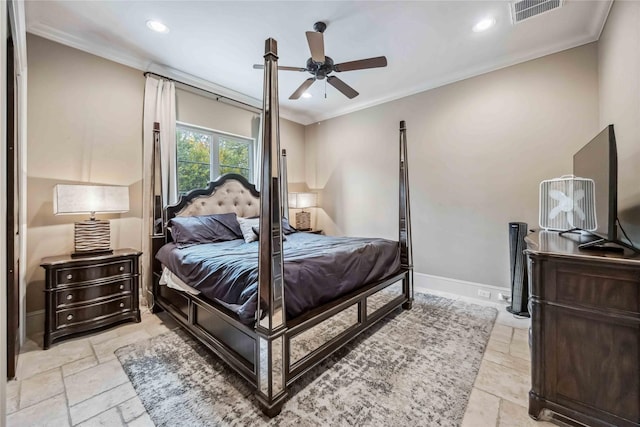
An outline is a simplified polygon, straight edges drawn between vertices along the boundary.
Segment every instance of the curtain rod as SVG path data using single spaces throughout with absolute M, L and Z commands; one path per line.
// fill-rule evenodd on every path
M 262 109 L 246 103 L 241 101 L 236 100 L 220 94 L 198 87 L 194 85 L 188 84 L 172 78 L 158 74 L 153 72 L 148 71 L 144 72 L 144 76 L 152 75 L 163 79 L 171 81 L 215 96 L 216 100 L 217 101 L 233 105 L 233 104 L 237 104 L 238 107 L 247 110 L 258 113 L 262 113 Z

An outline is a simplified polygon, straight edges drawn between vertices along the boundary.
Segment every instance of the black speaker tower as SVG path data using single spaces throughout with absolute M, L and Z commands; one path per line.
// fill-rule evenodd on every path
M 511 290 L 511 305 L 507 307 L 507 311 L 520 316 L 526 317 L 530 317 L 528 310 L 528 302 L 529 294 L 526 256 L 523 251 L 525 250 L 525 243 L 524 239 L 528 231 L 528 224 L 520 222 L 510 222 L 509 227 L 510 268 Z

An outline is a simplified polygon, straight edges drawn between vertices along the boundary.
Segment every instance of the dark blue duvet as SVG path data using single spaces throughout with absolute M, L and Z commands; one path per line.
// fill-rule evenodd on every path
M 400 269 L 398 242 L 376 238 L 332 237 L 298 232 L 288 235 L 284 245 L 285 304 L 288 318 L 292 319 L 309 310 L 350 292 L 365 284 L 384 278 Z M 243 323 L 249 324 L 254 322 L 257 296 L 258 260 L 259 242 L 246 243 L 241 239 L 231 241 L 201 244 L 180 248 L 172 243 L 163 246 L 155 256 L 158 260 L 187 284 L 196 289 L 208 298 L 222 303 L 236 313 Z

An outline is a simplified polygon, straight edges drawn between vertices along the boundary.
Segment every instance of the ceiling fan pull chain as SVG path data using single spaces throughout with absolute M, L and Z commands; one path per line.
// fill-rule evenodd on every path
M 324 82 L 325 80 L 324 96 L 325 100 L 327 97 L 327 81 L 325 78 Z

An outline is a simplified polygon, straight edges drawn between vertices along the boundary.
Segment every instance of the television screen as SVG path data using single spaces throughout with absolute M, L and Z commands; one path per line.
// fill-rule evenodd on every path
M 617 158 L 616 145 L 613 125 L 609 125 L 586 145 L 573 156 L 573 173 L 576 177 L 593 179 L 595 186 L 595 196 L 597 229 L 592 233 L 611 241 L 617 241 L 617 235 L 616 221 L 617 215 Z

